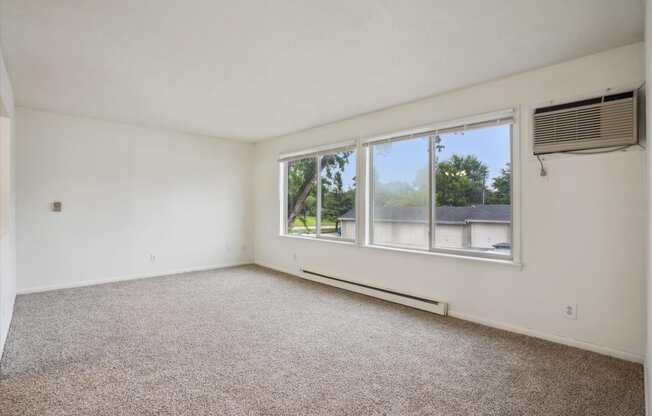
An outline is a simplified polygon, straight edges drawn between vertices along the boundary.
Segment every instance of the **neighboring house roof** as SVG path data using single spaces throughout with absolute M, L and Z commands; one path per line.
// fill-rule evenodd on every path
M 435 218 L 437 223 L 444 224 L 462 224 L 470 222 L 500 222 L 502 223 L 511 221 L 511 205 L 473 205 L 462 207 L 444 206 L 436 208 Z M 378 221 L 396 222 L 427 223 L 428 209 L 425 207 L 383 207 L 374 209 L 374 219 Z M 351 209 L 343 215 L 340 219 L 346 221 L 351 221 L 355 220 L 355 210 Z

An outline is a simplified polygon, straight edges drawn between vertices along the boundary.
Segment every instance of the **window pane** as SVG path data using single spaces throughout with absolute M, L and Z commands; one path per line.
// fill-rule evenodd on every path
M 355 151 L 351 150 L 321 156 L 321 215 L 320 234 L 324 236 L 351 239 L 356 239 L 355 195 L 356 191 L 356 158 Z
M 434 232 L 434 247 L 470 250 L 507 255 L 511 254 L 512 233 L 511 229 L 511 125 L 504 125 L 471 130 L 461 133 L 447 133 L 435 137 L 436 158 L 434 162 L 436 172 L 434 186 L 436 193 L 435 223 Z
M 429 236 L 429 185 L 428 136 L 420 138 L 373 145 L 371 150 L 373 159 L 373 186 L 372 239 L 374 244 L 397 246 L 411 248 L 427 249 Z
M 316 158 L 313 157 L 287 162 L 287 222 L 288 226 L 287 233 L 293 235 L 302 235 L 315 236 L 316 232 L 316 205 L 317 201 L 316 188 L 317 181 Z

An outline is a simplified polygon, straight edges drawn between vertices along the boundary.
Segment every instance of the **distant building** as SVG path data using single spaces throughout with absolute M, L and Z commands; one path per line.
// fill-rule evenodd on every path
M 509 252 L 511 248 L 511 205 L 473 205 L 462 207 L 445 206 L 436 208 L 435 217 L 436 224 L 435 237 L 436 246 L 446 248 L 464 248 L 490 251 Z M 375 244 L 398 245 L 408 247 L 422 247 L 428 239 L 428 209 L 424 207 L 384 207 L 374 209 L 374 217 L 373 238 Z M 355 238 L 355 210 L 351 209 L 340 218 L 341 235 L 345 238 Z

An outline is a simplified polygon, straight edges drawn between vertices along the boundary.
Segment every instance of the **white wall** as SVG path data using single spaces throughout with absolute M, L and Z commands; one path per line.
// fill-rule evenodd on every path
M 430 297 L 450 302 L 451 315 L 555 340 L 640 362 L 644 354 L 644 294 L 645 152 L 638 150 L 603 155 L 552 157 L 546 161 L 549 176 L 540 178 L 538 163 L 531 153 L 530 112 L 534 106 L 544 102 L 603 92 L 605 88 L 636 84 L 644 80 L 644 45 L 640 43 L 550 67 L 517 75 L 257 144 L 256 149 L 255 200 L 256 218 L 255 261 L 260 264 L 295 273 L 302 266 L 339 277 Z M 520 105 L 522 269 L 518 267 L 449 257 L 392 251 L 278 236 L 279 203 L 277 156 L 282 152 L 299 150 L 318 145 L 401 130 L 425 124 L 503 109 Z M 578 304 L 578 320 L 564 319 L 561 309 L 566 304 Z
M 20 108 L 16 111 L 18 136 L 17 157 L 17 251 L 18 292 L 23 292 L 245 263 L 253 260 L 252 164 L 254 145 L 218 139 L 137 127 Z M 50 212 L 49 205 L 52 201 L 62 201 L 62 213 Z M 150 262 L 150 254 L 157 258 Z
M 14 115 L 14 103 L 12 90 L 2 56 L 2 51 L 0 51 L 0 357 L 1 357 L 11 321 L 16 290 L 15 255 L 15 218 L 14 214 L 15 200 L 14 155 L 15 132 L 13 119 Z

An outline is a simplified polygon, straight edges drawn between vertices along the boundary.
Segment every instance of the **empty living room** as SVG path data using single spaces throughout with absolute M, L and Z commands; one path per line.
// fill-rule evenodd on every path
M 652 416 L 652 219 L 652 160 L 646 133 L 652 110 L 646 103 L 646 81 L 652 74 L 652 0 L 0 0 L 0 416 L 129 416 L 133 415 L 304 416 Z

